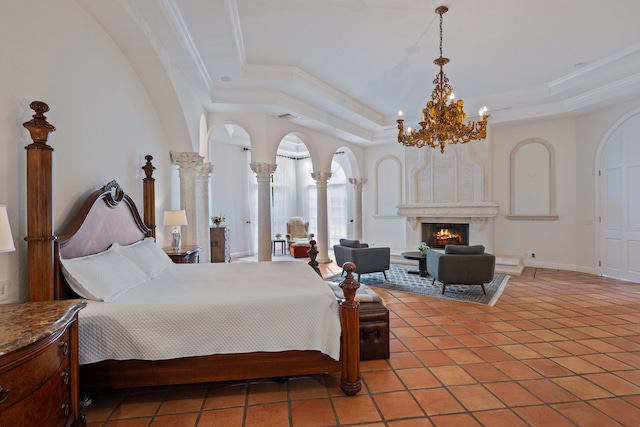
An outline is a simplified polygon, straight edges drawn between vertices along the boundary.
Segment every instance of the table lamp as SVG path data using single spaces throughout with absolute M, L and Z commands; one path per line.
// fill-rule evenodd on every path
M 180 232 L 176 227 L 187 225 L 187 219 L 185 210 L 165 210 L 164 213 L 163 226 L 172 226 L 173 228 L 171 232 L 172 242 L 171 246 L 171 250 L 178 251 L 180 247 L 180 241 L 181 237 Z
M 15 250 L 15 248 L 8 218 L 6 206 L 4 205 L 0 205 L 0 252 L 11 252 Z

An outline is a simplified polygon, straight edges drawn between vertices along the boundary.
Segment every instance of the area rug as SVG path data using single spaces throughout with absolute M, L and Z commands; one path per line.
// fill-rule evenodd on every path
M 434 297 L 493 306 L 498 300 L 505 288 L 510 276 L 495 273 L 493 281 L 484 285 L 488 295 L 484 295 L 480 286 L 472 285 L 447 285 L 446 292 L 442 295 L 442 284 L 438 281 L 431 285 L 433 279 L 429 277 L 421 277 L 417 274 L 408 273 L 409 270 L 416 271 L 416 266 L 393 264 L 386 273 L 389 280 L 385 280 L 383 273 L 362 274 L 361 283 L 374 288 L 381 288 L 420 294 Z M 345 278 L 339 274 L 324 279 L 328 281 L 340 282 Z

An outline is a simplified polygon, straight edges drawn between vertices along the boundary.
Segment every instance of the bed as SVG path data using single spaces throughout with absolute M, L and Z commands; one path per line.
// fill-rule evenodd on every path
M 353 300 L 358 286 L 352 275 L 355 266 L 346 266 L 347 278 L 343 284 L 345 301 L 338 303 L 332 291 L 317 273 L 315 241 L 310 249 L 310 267 L 298 261 L 269 263 L 172 264 L 162 260 L 155 242 L 155 207 L 152 156 L 145 156 L 143 191 L 144 220 L 130 196 L 114 180 L 88 196 L 66 230 L 56 237 L 52 233 L 51 149 L 47 144 L 47 135 L 56 129 L 45 120 L 46 104 L 34 101 L 30 106 L 36 113 L 26 125 L 34 142 L 27 147 L 27 276 L 30 300 L 77 298 L 79 294 L 90 302 L 79 316 L 80 352 L 80 389 L 86 391 L 106 389 L 280 377 L 341 372 L 340 387 L 346 395 L 355 395 L 360 389 L 358 303 Z M 136 265 L 144 277 L 139 277 L 123 259 Z M 150 314 L 156 315 L 158 320 L 148 321 Z

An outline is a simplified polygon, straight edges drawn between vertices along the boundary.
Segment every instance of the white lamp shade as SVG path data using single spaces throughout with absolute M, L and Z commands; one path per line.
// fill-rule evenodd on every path
M 163 226 L 183 226 L 187 225 L 187 219 L 185 210 L 165 210 L 164 213 Z
M 13 239 L 7 213 L 6 206 L 4 205 L 0 205 L 0 252 L 10 252 L 15 250 Z

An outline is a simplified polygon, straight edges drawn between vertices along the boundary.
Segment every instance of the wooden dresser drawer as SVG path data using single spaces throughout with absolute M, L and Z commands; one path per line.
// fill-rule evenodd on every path
M 43 385 L 30 395 L 28 399 L 22 399 L 0 413 L 0 426 L 40 427 L 45 426 L 65 426 L 69 424 L 71 412 L 70 362 L 68 356 L 59 368 Z
M 65 360 L 68 366 L 70 346 L 68 329 L 65 329 L 63 334 L 49 341 L 45 340 L 33 344 L 34 350 L 23 360 L 19 360 L 17 366 L 4 366 L 0 368 L 0 400 L 4 399 L 0 404 L 0 412 L 30 395 L 53 377 L 60 368 Z

